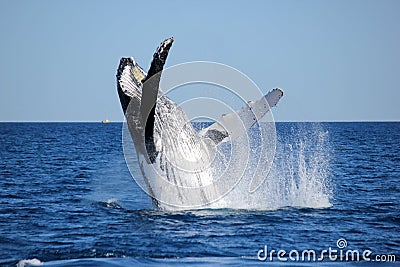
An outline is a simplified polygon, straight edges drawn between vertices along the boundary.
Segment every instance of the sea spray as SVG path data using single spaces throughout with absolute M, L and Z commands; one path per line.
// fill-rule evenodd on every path
M 320 124 L 314 123 L 312 127 L 294 127 L 293 125 L 288 129 L 281 129 L 278 133 L 278 137 L 275 156 L 272 168 L 269 173 L 264 173 L 261 166 L 259 166 L 257 175 L 265 175 L 265 179 L 261 186 L 254 192 L 249 191 L 250 176 L 244 176 L 240 182 L 225 198 L 226 208 L 273 210 L 285 207 L 325 208 L 331 206 L 332 191 L 330 179 L 330 159 L 331 151 L 328 138 L 329 136 L 328 132 L 324 131 Z M 257 157 L 255 155 L 249 165 L 249 169 L 257 165 L 255 161 Z M 266 155 L 260 155 L 261 161 L 266 160 Z
M 224 192 L 217 201 L 205 202 L 201 206 L 190 207 L 190 203 L 183 207 L 172 207 L 164 206 L 163 209 L 191 209 L 218 208 L 272 210 L 288 207 L 326 208 L 331 206 L 332 193 L 330 179 L 330 156 L 331 152 L 328 140 L 329 135 L 320 124 L 315 123 L 310 127 L 295 126 L 291 124 L 285 128 L 280 129 L 275 137 L 275 123 L 262 122 L 252 127 L 244 137 L 232 142 L 228 142 L 217 147 L 213 153 L 211 163 L 207 172 L 212 174 L 213 183 L 204 185 L 212 188 L 217 192 Z M 190 199 L 196 196 L 184 190 L 168 191 L 163 190 L 163 198 L 173 202 L 183 198 Z M 136 176 L 135 179 L 142 187 L 146 184 Z M 187 179 L 191 176 L 178 175 L 179 179 Z M 185 181 L 175 181 L 178 187 Z M 128 150 L 125 143 L 124 149 Z M 130 148 L 134 150 L 133 144 Z

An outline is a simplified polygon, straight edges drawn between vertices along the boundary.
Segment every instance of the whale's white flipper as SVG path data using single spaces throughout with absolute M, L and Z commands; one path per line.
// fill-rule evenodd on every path
M 124 115 L 129 104 L 132 100 L 140 103 L 141 99 L 142 89 L 142 80 L 147 77 L 147 73 L 137 64 L 133 57 L 128 58 L 121 58 L 121 59 L 117 74 L 117 78 L 118 92 Z
M 283 90 L 279 88 L 275 88 L 268 93 L 263 97 L 255 102 L 254 101 L 250 101 L 243 107 L 239 110 L 233 113 L 223 115 L 219 121 L 200 131 L 199 135 L 206 138 L 210 138 L 216 144 L 220 144 L 225 142 L 232 141 L 244 135 L 246 131 L 250 128 L 266 114 L 269 110 L 271 108 L 275 106 L 283 95 Z

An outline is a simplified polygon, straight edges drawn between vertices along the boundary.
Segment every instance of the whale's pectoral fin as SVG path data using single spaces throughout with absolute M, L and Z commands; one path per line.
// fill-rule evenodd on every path
M 132 57 L 128 58 L 121 58 L 117 73 L 117 89 L 121 104 L 124 114 L 125 114 L 129 104 L 133 97 L 138 103 L 141 96 L 142 80 L 146 78 L 147 74 L 135 61 Z
M 154 142 L 154 138 L 153 136 L 154 132 L 155 110 L 160 80 L 162 71 L 168 55 L 169 49 L 171 48 L 173 41 L 172 37 L 163 41 L 158 47 L 155 53 L 154 53 L 152 62 L 146 78 L 141 82 L 143 83 L 142 94 L 140 109 L 141 119 L 143 125 L 145 125 L 145 144 L 147 152 L 149 158 L 151 163 L 154 163 L 157 153 Z
M 269 92 L 263 97 L 256 102 L 250 101 L 241 109 L 231 114 L 223 115 L 219 121 L 200 131 L 200 136 L 213 140 L 216 145 L 226 142 L 234 140 L 245 134 L 248 129 L 249 129 L 270 110 L 269 109 L 275 106 L 283 95 L 283 90 L 279 88 L 275 88 Z

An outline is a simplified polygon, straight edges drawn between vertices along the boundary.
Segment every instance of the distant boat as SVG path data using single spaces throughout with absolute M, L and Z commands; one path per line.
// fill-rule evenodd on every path
M 103 122 L 101 123 L 106 124 L 110 122 L 108 121 L 110 120 L 106 119 L 101 121 Z

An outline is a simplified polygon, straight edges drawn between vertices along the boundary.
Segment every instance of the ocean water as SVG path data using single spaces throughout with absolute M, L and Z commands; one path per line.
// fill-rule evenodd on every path
M 370 260 L 376 260 L 375 256 L 394 256 L 400 262 L 400 123 L 277 123 L 277 149 L 273 169 L 256 199 L 232 198 L 238 208 L 167 212 L 154 209 L 150 199 L 134 182 L 125 163 L 121 141 L 121 123 L 0 123 L 0 266 L 26 265 L 23 260 L 37 259 L 46 266 L 123 266 L 146 265 L 245 265 L 285 264 L 277 255 L 278 250 L 292 251 L 314 250 L 318 253 L 329 248 L 344 252 L 348 250 L 371 251 Z M 322 263 L 340 266 L 344 259 L 331 260 L 325 253 Z M 314 261 L 292 261 L 286 253 L 284 258 L 293 264 L 310 265 Z M 273 249 L 272 258 L 266 257 L 262 262 L 257 256 L 265 256 L 265 248 L 269 254 Z

